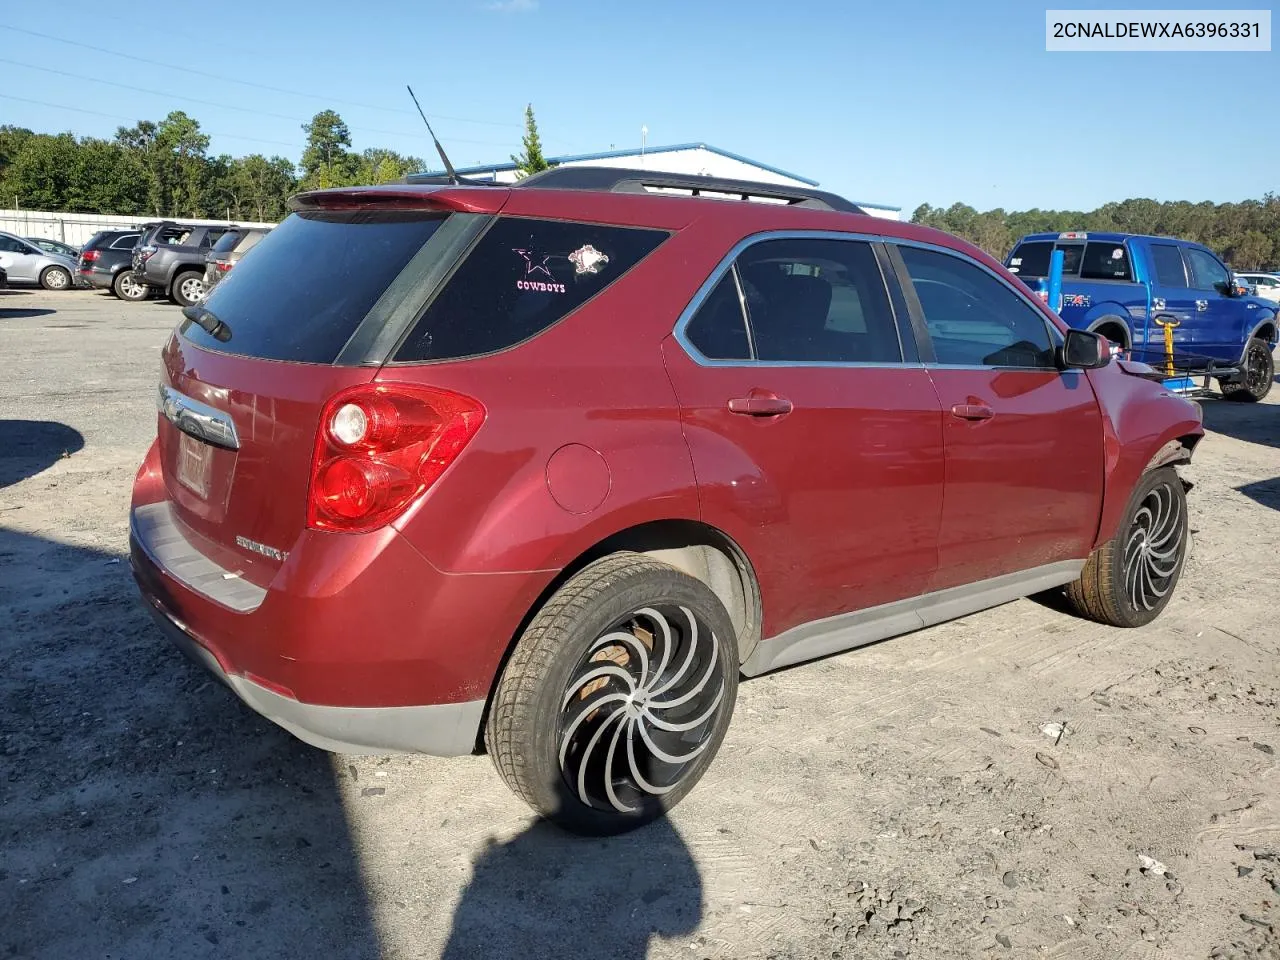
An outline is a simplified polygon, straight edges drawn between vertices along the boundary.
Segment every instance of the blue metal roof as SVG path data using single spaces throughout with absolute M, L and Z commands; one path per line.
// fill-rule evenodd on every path
M 777 175 L 789 178 L 810 186 L 818 186 L 819 182 L 702 142 L 644 148 L 644 154 L 657 154 L 700 149 L 768 171 Z M 635 156 L 640 152 L 633 148 L 574 155 L 567 155 L 547 158 L 548 162 L 555 165 L 577 162 Z M 513 161 L 494 164 L 486 164 L 463 168 L 456 168 L 457 173 L 464 176 L 493 172 L 514 170 L 518 166 Z M 876 203 L 852 201 L 857 206 L 896 211 L 902 208 Z M 425 176 L 444 176 L 445 170 L 428 171 Z

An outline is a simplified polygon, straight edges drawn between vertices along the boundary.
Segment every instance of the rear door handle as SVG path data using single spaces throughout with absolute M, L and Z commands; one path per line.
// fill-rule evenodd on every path
M 753 394 L 747 397 L 729 399 L 728 408 L 731 413 L 760 417 L 780 416 L 790 413 L 793 408 L 792 401 L 770 394 Z
M 950 411 L 955 418 L 968 421 L 982 421 L 991 419 L 994 415 L 994 410 L 985 404 L 977 403 L 954 404 Z

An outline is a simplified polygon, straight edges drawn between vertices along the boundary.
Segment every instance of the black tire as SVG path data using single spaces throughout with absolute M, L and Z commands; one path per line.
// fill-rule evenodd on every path
M 186 307 L 191 305 L 200 299 L 200 295 L 192 295 L 195 289 L 203 290 L 203 273 L 195 271 L 182 271 L 175 276 L 170 287 L 170 299 L 179 306 Z
M 71 289 L 73 283 L 70 271 L 60 266 L 48 266 L 40 273 L 40 284 L 43 289 L 53 291 L 59 291 Z
M 1149 471 L 1138 482 L 1115 537 L 1094 551 L 1087 561 L 1079 579 L 1067 586 L 1066 593 L 1073 608 L 1082 616 L 1117 627 L 1137 627 L 1152 622 L 1170 601 L 1185 561 L 1188 538 L 1188 520 L 1184 486 L 1173 467 L 1164 467 Z
M 120 299 L 132 302 L 139 302 L 148 299 L 151 289 L 144 283 L 137 280 L 132 270 L 122 269 L 112 278 L 111 292 Z
M 1269 345 L 1265 340 L 1258 338 L 1251 338 L 1246 345 L 1244 356 L 1244 368 L 1242 380 L 1232 383 L 1219 383 L 1223 399 L 1240 402 L 1257 402 L 1265 398 L 1270 391 L 1274 382 L 1275 372 L 1274 358 Z
M 735 631 L 721 602 L 705 584 L 665 564 L 636 553 L 618 553 L 591 563 L 557 590 L 525 629 L 500 678 L 485 728 L 485 746 L 505 783 L 542 816 L 570 831 L 591 835 L 616 835 L 650 822 L 674 806 L 696 784 L 716 754 L 732 716 L 739 673 Z M 659 725 L 693 724 L 686 731 L 670 731 Z M 658 756 L 681 757 L 681 762 L 669 763 Z

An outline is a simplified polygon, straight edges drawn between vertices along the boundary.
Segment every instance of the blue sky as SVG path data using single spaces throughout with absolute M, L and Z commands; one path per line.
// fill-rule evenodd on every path
M 118 125 L 184 108 L 212 135 L 214 152 L 301 155 L 303 120 L 331 106 L 350 124 L 356 149 L 378 145 L 432 159 L 431 149 L 403 86 L 412 83 L 453 161 L 459 166 L 504 159 L 518 148 L 523 105 L 532 101 L 548 155 L 638 146 L 644 124 L 650 146 L 699 140 L 808 176 L 854 199 L 897 205 L 968 203 L 981 208 L 1087 208 L 1128 197 L 1225 201 L 1280 192 L 1280 53 L 1045 53 L 1043 4 L 1020 2 L 677 2 L 616 3 L 605 0 L 458 0 L 450 3 L 383 1 L 367 8 L 324 0 L 195 6 L 186 22 L 161 16 L 158 2 L 107 16 L 102 7 L 68 0 L 50 18 L 47 5 L 11 2 L 0 15 L 0 123 L 110 137 Z M 12 29 L 44 34 L 168 64 L 160 67 Z M 158 92 L 123 89 L 94 81 L 105 80 Z M 1261 107 L 1256 120 L 1244 115 L 1244 104 Z

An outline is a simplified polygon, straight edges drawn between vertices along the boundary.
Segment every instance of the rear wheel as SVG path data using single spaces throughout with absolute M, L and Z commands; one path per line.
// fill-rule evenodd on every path
M 1116 536 L 1093 552 L 1087 561 L 1079 579 L 1066 588 L 1068 598 L 1078 614 L 1112 626 L 1129 627 L 1143 626 L 1156 618 L 1170 600 L 1185 561 L 1188 533 L 1185 491 L 1174 468 L 1164 467 L 1148 472 L 1138 484 Z
M 180 306 L 185 307 L 189 306 L 200 300 L 203 295 L 203 279 L 202 274 L 194 271 L 187 271 L 177 275 L 172 283 L 170 296 L 173 301 Z
M 1272 388 L 1275 374 L 1274 357 L 1267 341 L 1259 338 L 1251 338 L 1246 346 L 1243 375 L 1239 381 L 1231 383 L 1220 383 L 1221 394 L 1225 399 L 1242 402 L 1256 402 L 1265 398 Z
M 603 835 L 625 832 L 657 818 L 673 806 L 696 784 L 715 756 L 732 716 L 738 679 L 735 632 L 722 604 L 706 585 L 668 565 L 634 553 L 618 553 L 592 563 L 563 585 L 535 616 L 517 644 L 498 685 L 485 729 L 486 747 L 506 784 L 544 817 L 574 832 Z
M 113 279 L 111 288 L 113 293 L 122 300 L 133 301 L 145 300 L 149 294 L 149 289 L 147 285 L 140 282 L 131 270 L 121 270 Z
M 49 266 L 43 270 L 40 276 L 40 283 L 44 289 L 53 291 L 70 289 L 72 281 L 71 274 L 67 269 L 59 266 Z

